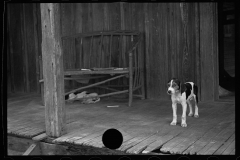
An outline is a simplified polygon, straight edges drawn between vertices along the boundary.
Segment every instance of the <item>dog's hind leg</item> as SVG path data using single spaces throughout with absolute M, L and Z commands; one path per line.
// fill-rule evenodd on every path
M 197 118 L 199 117 L 198 110 L 198 88 L 195 84 L 194 86 L 194 96 L 195 106 L 195 110 L 194 117 Z
M 189 105 L 189 111 L 190 109 L 188 116 L 193 116 L 192 105 L 190 101 L 187 101 L 188 107 Z
M 197 103 L 196 96 L 194 96 L 195 104 L 195 110 L 194 117 L 197 118 L 199 117 L 198 111 L 198 107 Z

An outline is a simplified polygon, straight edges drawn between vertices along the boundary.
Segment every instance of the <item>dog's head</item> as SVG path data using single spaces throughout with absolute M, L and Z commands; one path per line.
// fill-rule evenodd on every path
M 181 84 L 180 80 L 176 79 L 177 78 L 172 78 L 168 83 L 167 85 L 168 87 L 167 93 L 170 95 L 175 94 L 175 93 L 180 91 L 181 89 Z

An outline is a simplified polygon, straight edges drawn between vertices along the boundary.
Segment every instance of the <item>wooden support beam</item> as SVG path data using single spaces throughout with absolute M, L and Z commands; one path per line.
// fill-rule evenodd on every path
M 92 87 L 102 84 L 103 84 L 110 81 L 123 77 L 127 76 L 125 75 L 118 75 L 120 76 L 116 76 L 112 78 L 99 82 L 86 86 L 75 89 L 64 94 L 67 95 L 73 93 L 77 91 Z
M 38 143 L 34 143 L 32 144 L 31 144 L 27 150 L 22 154 L 26 156 L 29 155 L 41 155 L 41 153 L 40 148 Z
M 32 138 L 32 140 L 36 141 L 40 141 L 46 138 L 47 138 L 47 137 L 46 133 L 43 133 L 39 135 Z
M 41 3 L 41 12 L 42 34 L 42 55 L 43 67 L 44 89 L 45 111 L 45 118 L 46 132 L 47 136 L 52 137 L 59 137 L 66 133 L 66 117 L 64 91 L 64 79 L 62 49 L 60 29 L 60 4 L 56 3 Z

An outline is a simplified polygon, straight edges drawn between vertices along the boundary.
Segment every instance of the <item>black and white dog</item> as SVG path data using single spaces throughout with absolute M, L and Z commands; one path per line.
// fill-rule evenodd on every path
M 195 108 L 194 117 L 197 118 L 199 117 L 198 110 L 198 105 L 197 107 L 198 99 L 197 93 L 198 91 L 198 87 L 192 82 L 187 82 L 183 84 L 178 79 L 174 78 L 168 82 L 168 88 L 167 92 L 170 96 L 171 95 L 172 104 L 173 114 L 173 119 L 170 125 L 176 125 L 177 123 L 177 103 L 181 104 L 183 112 L 182 113 L 182 117 L 181 126 L 183 127 L 187 127 L 186 119 L 187 105 L 188 103 L 190 111 L 188 115 L 189 116 L 193 116 L 192 105 L 190 101 L 190 100 L 194 99 L 195 103 Z

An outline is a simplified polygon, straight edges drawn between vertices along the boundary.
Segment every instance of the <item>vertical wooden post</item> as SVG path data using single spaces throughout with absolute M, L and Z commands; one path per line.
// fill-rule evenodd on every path
M 200 18 L 200 48 L 201 64 L 200 62 L 201 68 L 201 100 L 204 101 L 213 101 L 214 99 L 214 92 L 218 91 L 216 87 L 217 87 L 216 82 L 217 78 L 215 73 L 218 72 L 217 66 L 216 64 L 218 60 L 216 46 L 217 48 L 217 41 L 218 39 L 216 29 L 217 23 L 215 15 L 215 8 L 217 4 L 215 3 L 201 3 L 199 4 Z
M 64 94 L 64 83 L 63 64 L 62 49 L 60 29 L 60 4 L 50 3 L 41 3 L 42 39 L 42 56 L 43 66 L 44 88 L 45 110 L 45 116 L 46 134 L 51 137 L 59 137 L 66 133 L 66 116 Z
M 133 54 L 131 51 L 129 54 L 129 107 L 133 106 L 132 105 L 133 90 L 133 67 L 132 58 Z

